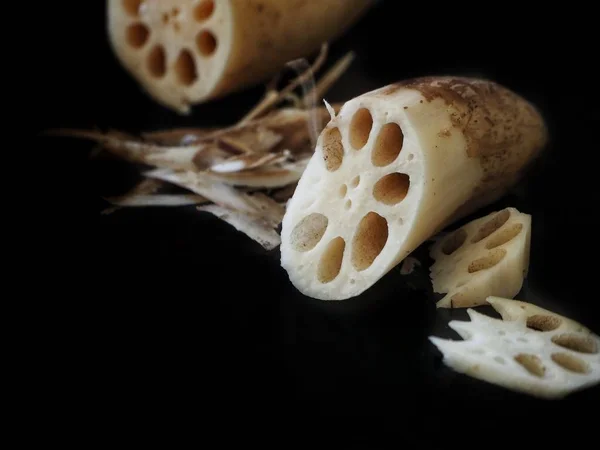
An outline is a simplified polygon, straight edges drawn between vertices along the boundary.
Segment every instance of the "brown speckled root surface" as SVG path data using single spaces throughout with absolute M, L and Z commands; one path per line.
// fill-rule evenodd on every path
M 472 198 L 459 208 L 456 212 L 441 228 L 472 213 L 478 209 L 499 199 L 520 180 L 525 172 L 540 154 L 548 142 L 548 132 L 543 118 L 538 110 L 510 89 L 488 80 L 468 77 L 435 77 L 431 76 L 405 80 L 386 87 L 380 94 L 384 95 L 391 94 L 405 88 L 418 90 L 428 103 L 441 98 L 451 111 L 450 115 L 453 127 L 463 133 L 467 142 L 466 150 L 468 157 L 479 160 L 485 176 L 474 190 Z M 442 130 L 440 136 L 450 136 L 450 130 Z

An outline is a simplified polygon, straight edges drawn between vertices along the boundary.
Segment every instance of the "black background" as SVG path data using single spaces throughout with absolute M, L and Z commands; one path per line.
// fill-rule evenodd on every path
M 43 193 L 52 201 L 52 212 L 46 219 L 48 296 L 36 312 L 49 319 L 33 354 L 41 366 L 42 389 L 84 423 L 124 424 L 172 418 L 197 425 L 211 417 L 228 430 L 239 422 L 260 421 L 270 436 L 273 418 L 301 424 L 305 432 L 328 418 L 373 416 L 390 419 L 391 429 L 410 435 L 409 419 L 417 419 L 426 431 L 436 424 L 465 432 L 470 427 L 500 428 L 533 423 L 581 426 L 597 403 L 598 387 L 575 394 L 558 403 L 536 400 L 450 372 L 442 364 L 427 335 L 455 336 L 445 325 L 450 318 L 465 319 L 464 311 L 435 311 L 426 265 L 409 278 L 395 270 L 362 297 L 334 304 L 307 299 L 293 289 L 279 263 L 279 251 L 267 252 L 219 220 L 189 208 L 125 209 L 106 216 L 99 214 L 107 205 L 100 196 L 124 191 L 135 181 L 136 169 L 116 161 L 90 162 L 91 143 L 55 138 L 37 138 L 40 166 L 53 168 Z M 599 331 L 597 283 L 598 228 L 596 159 L 600 114 L 596 67 L 597 35 L 590 11 L 563 4 L 562 10 L 504 3 L 479 6 L 451 3 L 442 6 L 386 0 L 368 14 L 356 27 L 332 46 L 330 62 L 352 48 L 358 55 L 350 70 L 327 96 L 328 101 L 340 101 L 397 80 L 426 74 L 464 74 L 491 78 L 517 91 L 540 107 L 550 126 L 552 143 L 535 169 L 513 194 L 476 215 L 511 205 L 533 215 L 532 255 L 529 280 L 518 298 L 555 310 Z M 153 103 L 115 61 L 106 38 L 104 2 L 46 2 L 37 6 L 39 56 L 34 67 L 44 74 L 35 86 L 37 130 L 60 126 L 113 128 L 133 132 L 178 126 L 230 124 L 248 111 L 264 91 L 260 86 L 196 108 L 191 116 L 181 117 Z M 419 431 L 421 441 L 447 435 Z

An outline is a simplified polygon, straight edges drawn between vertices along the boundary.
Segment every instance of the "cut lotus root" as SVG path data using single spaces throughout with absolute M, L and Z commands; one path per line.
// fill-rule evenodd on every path
M 531 233 L 531 216 L 520 212 L 514 208 L 507 208 L 475 220 L 456 230 L 434 244 L 430 253 L 435 262 L 431 267 L 431 278 L 434 292 L 447 294 L 437 303 L 438 307 L 458 308 L 485 305 L 487 296 L 496 296 L 508 298 L 514 298 L 520 291 L 528 271 Z
M 452 321 L 448 324 L 465 340 L 447 340 L 430 336 L 431 342 L 443 353 L 444 363 L 458 372 L 515 391 L 542 398 L 561 398 L 575 391 L 590 387 L 600 382 L 600 338 L 584 326 L 567 318 L 529 303 L 496 297 L 486 299 L 502 316 L 502 320 L 489 317 L 469 308 L 468 313 L 472 321 Z
M 324 43 L 335 39 L 363 15 L 372 4 L 374 0 L 326 0 L 298 2 L 278 0 L 108 0 L 108 28 L 110 40 L 116 55 L 124 66 L 156 101 L 183 114 L 189 113 L 190 105 L 204 102 L 257 83 L 277 73 L 286 62 L 301 57 L 307 57 Z
M 545 123 L 534 107 L 516 94 L 492 82 L 470 78 L 431 77 L 410 80 L 378 89 L 346 102 L 321 133 L 314 153 L 288 206 L 282 225 L 281 263 L 293 284 L 304 294 L 321 300 L 342 300 L 359 295 L 370 287 L 426 240 L 456 220 L 500 198 L 519 180 L 524 170 L 542 150 L 547 138 Z

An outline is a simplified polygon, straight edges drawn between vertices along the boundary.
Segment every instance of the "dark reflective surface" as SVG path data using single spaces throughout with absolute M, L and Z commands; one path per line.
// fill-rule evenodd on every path
M 447 326 L 448 319 L 466 319 L 466 311 L 436 311 L 427 272 L 426 247 L 418 249 L 423 265 L 411 276 L 400 276 L 398 267 L 361 297 L 338 303 L 324 303 L 303 297 L 292 287 L 279 264 L 279 250 L 268 252 L 214 217 L 196 212 L 194 208 L 130 209 L 100 216 L 106 205 L 100 196 L 121 193 L 135 182 L 137 171 L 119 161 L 89 161 L 90 143 L 55 138 L 39 140 L 43 163 L 55 169 L 45 194 L 56 200 L 48 228 L 55 258 L 48 270 L 57 272 L 56 292 L 65 300 L 46 308 L 56 324 L 41 344 L 41 355 L 50 360 L 64 393 L 75 393 L 76 403 L 122 417 L 189 411 L 190 417 L 216 413 L 247 414 L 245 421 L 274 414 L 281 418 L 300 414 L 307 420 L 321 416 L 419 416 L 451 426 L 485 426 L 500 417 L 513 422 L 543 420 L 546 425 L 569 419 L 581 421 L 587 417 L 564 417 L 564 412 L 597 407 L 598 387 L 573 395 L 561 402 L 542 402 L 456 374 L 443 366 L 427 335 L 456 336 Z M 591 67 L 592 42 L 584 13 L 561 11 L 562 23 L 579 23 L 574 32 L 558 34 L 552 20 L 529 20 L 522 11 L 467 11 L 460 19 L 455 7 L 433 13 L 428 5 L 399 5 L 387 0 L 333 47 L 330 62 L 349 49 L 357 50 L 357 61 L 326 98 L 336 102 L 406 77 L 445 72 L 490 77 L 521 93 L 541 108 L 551 128 L 552 142 L 544 157 L 513 194 L 477 213 L 477 217 L 508 205 L 533 215 L 530 276 L 518 298 L 564 314 L 599 332 L 597 281 L 598 177 L 596 158 L 600 120 L 597 89 Z M 78 10 L 77 20 L 58 10 L 48 11 L 53 26 L 47 47 L 61 50 L 42 57 L 49 64 L 37 110 L 40 127 L 97 127 L 136 131 L 181 126 L 227 124 L 241 117 L 263 93 L 260 87 L 194 109 L 193 115 L 182 118 L 152 103 L 117 65 L 104 38 L 103 5 L 99 2 Z

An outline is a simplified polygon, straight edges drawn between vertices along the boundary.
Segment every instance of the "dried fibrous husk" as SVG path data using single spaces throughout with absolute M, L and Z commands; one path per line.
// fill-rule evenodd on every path
M 279 77 L 274 78 L 268 85 L 264 98 L 236 124 L 222 128 L 185 128 L 144 132 L 138 136 L 113 130 L 107 132 L 65 129 L 51 131 L 52 134 L 91 140 L 113 155 L 130 162 L 152 167 L 142 173 L 146 180 L 125 195 L 106 198 L 114 207 L 104 213 L 123 207 L 164 206 L 185 206 L 206 203 L 201 210 L 218 216 L 268 249 L 280 244 L 277 229 L 281 223 L 286 205 L 313 153 L 316 138 L 330 118 L 331 111 L 339 111 L 340 104 L 316 107 L 315 102 L 344 73 L 353 57 L 353 53 L 348 54 L 334 65 L 323 77 L 323 82 L 315 83 L 312 75 L 324 63 L 328 45 L 324 45 L 320 54 L 312 65 L 302 61 L 293 61 L 287 65 L 297 72 L 297 77 L 281 90 L 276 89 Z M 184 194 L 156 194 L 157 183 L 164 183 L 182 188 L 190 192 Z M 293 99 L 294 107 L 279 107 L 288 98 Z M 296 96 L 293 90 L 302 87 L 303 97 Z
M 184 194 L 158 193 L 165 186 L 164 182 L 158 179 L 150 178 L 146 178 L 137 184 L 129 191 L 125 194 L 120 196 L 104 197 L 112 206 L 103 210 L 102 214 L 106 215 L 114 212 L 124 207 L 147 207 L 151 206 L 158 207 L 169 207 L 195 205 L 207 203 L 207 199 L 199 195 L 193 194 Z
M 319 50 L 323 43 L 332 42 L 345 33 L 375 4 L 375 0 L 321 0 L 315 1 L 259 0 L 107 0 L 107 30 L 110 43 L 117 59 L 150 97 L 160 104 L 182 114 L 190 114 L 194 105 L 217 99 L 265 81 L 279 71 L 286 62 L 311 55 Z M 318 59 L 314 64 L 315 72 L 319 66 Z
M 256 216 L 250 215 L 234 210 L 213 204 L 205 206 L 199 206 L 198 211 L 207 212 L 212 214 L 236 228 L 238 230 L 257 242 L 267 250 L 271 250 L 277 247 L 280 243 L 280 236 L 270 224 L 266 223 L 263 218 Z
M 274 188 L 283 187 L 299 180 L 303 171 L 308 163 L 309 157 L 302 160 L 274 166 L 269 166 L 255 170 L 221 173 L 209 172 L 208 176 L 214 180 L 221 182 L 228 185 L 237 187 L 241 186 L 259 188 Z

